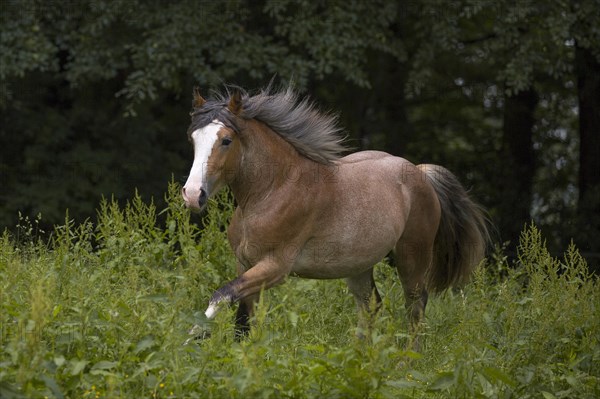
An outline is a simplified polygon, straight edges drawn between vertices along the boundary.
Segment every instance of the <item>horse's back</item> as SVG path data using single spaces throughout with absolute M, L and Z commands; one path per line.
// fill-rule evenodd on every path
M 394 156 L 386 152 L 373 150 L 369 150 L 365 151 L 361 151 L 347 155 L 339 160 L 339 164 L 342 165 L 354 164 L 364 162 L 381 162 L 399 164 L 408 164 L 412 165 L 409 161 L 405 159 L 400 157 Z
M 364 185 L 371 186 L 373 182 L 378 183 L 384 183 L 386 187 L 380 188 L 383 190 L 387 189 L 394 190 L 401 194 L 410 196 L 413 189 L 424 189 L 428 195 L 432 193 L 426 178 L 425 173 L 412 163 L 404 158 L 398 157 L 382 151 L 360 151 L 339 159 L 339 166 L 341 178 L 353 181 L 362 180 Z
M 366 151 L 361 151 L 350 154 L 340 159 L 340 163 L 346 164 L 359 162 L 367 160 L 372 160 L 384 158 L 393 157 L 391 154 L 385 152 L 372 150 Z

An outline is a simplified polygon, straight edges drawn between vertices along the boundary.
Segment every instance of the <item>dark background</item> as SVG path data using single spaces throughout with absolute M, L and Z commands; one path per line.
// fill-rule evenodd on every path
M 10 1 L 2 0 L 0 51 L 0 227 L 14 229 L 20 218 L 41 216 L 44 229 L 65 221 L 65 209 L 77 221 L 95 218 L 95 211 L 102 196 L 125 200 L 137 190 L 148 200 L 152 197 L 159 207 L 171 177 L 183 184 L 193 157 L 186 137 L 193 86 L 198 85 L 205 94 L 230 82 L 252 90 L 265 86 L 273 76 L 282 85 L 293 79 L 298 90 L 314 98 L 323 110 L 337 111 L 355 149 L 381 149 L 419 163 L 439 163 L 454 171 L 476 199 L 488 209 L 499 232 L 499 242 L 508 242 L 511 253 L 525 224 L 533 220 L 542 228 L 552 251 L 563 251 L 572 239 L 593 264 L 600 249 L 600 1 L 414 1 L 406 2 L 374 1 Z

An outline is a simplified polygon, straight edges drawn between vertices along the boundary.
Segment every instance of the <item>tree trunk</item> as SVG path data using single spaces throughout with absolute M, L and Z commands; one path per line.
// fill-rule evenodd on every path
M 583 249 L 596 251 L 600 250 L 600 64 L 593 54 L 587 49 L 576 47 L 576 68 L 578 88 L 580 145 L 579 154 L 579 189 L 578 212 L 581 221 L 580 230 L 581 235 L 579 245 Z
M 407 157 L 407 145 L 411 141 L 412 131 L 412 125 L 408 119 L 406 102 L 404 90 L 408 77 L 408 67 L 391 56 L 384 55 L 379 57 L 377 68 L 373 78 L 373 92 L 377 93 L 373 103 L 376 106 L 371 110 L 378 120 L 375 122 L 379 130 L 385 133 L 383 150 L 393 155 Z
M 532 186 L 535 169 L 535 159 L 532 130 L 534 123 L 534 113 L 538 100 L 536 92 L 531 88 L 506 98 L 504 108 L 503 139 L 503 149 L 501 163 L 502 176 L 499 185 L 501 198 L 498 226 L 503 240 L 509 240 L 512 246 L 517 245 L 523 225 L 530 221 L 531 216 L 530 212 L 532 200 Z

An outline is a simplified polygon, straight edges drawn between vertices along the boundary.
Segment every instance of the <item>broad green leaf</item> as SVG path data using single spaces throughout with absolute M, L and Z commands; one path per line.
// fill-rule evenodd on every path
M 86 366 L 89 362 L 86 360 L 71 360 L 70 363 L 71 364 L 70 375 L 74 376 L 77 375 L 83 371 Z
M 142 339 L 142 340 L 138 342 L 134 351 L 136 354 L 145 350 L 153 346 L 155 342 L 153 338 L 154 337 L 149 336 Z
M 119 362 L 111 361 L 99 361 L 92 366 L 91 370 L 108 370 L 113 368 L 117 366 Z
M 455 384 L 456 380 L 455 376 L 453 372 L 449 371 L 450 372 L 444 372 L 438 373 L 435 380 L 427 389 L 434 391 L 445 390 L 449 388 Z
M 516 386 L 516 382 L 507 374 L 501 370 L 497 368 L 493 367 L 484 367 L 482 370 L 487 379 L 493 382 L 497 381 L 501 381 L 510 386 Z

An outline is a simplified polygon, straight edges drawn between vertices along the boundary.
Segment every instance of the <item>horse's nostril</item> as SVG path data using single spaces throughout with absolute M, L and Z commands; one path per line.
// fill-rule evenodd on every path
M 206 204 L 207 200 L 207 195 L 205 190 L 204 189 L 200 189 L 200 192 L 198 200 L 199 202 L 200 207 L 202 207 Z

